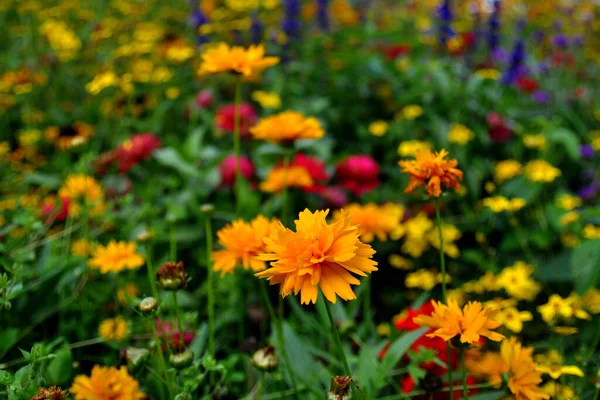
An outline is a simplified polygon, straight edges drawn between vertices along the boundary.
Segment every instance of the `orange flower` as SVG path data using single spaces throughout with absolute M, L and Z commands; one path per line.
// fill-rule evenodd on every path
M 228 273 L 233 273 L 235 266 L 240 265 L 246 270 L 250 268 L 254 271 L 260 271 L 266 268 L 266 263 L 255 258 L 258 254 L 264 251 L 265 245 L 262 238 L 269 236 L 276 225 L 274 220 L 270 220 L 260 215 L 249 223 L 239 219 L 234 221 L 223 228 L 217 233 L 218 241 L 225 249 L 212 252 L 214 261 L 213 268 L 216 271 L 220 271 L 222 276 Z
M 500 353 L 503 360 L 508 366 L 509 376 L 508 387 L 516 400 L 537 400 L 548 399 L 551 397 L 538 386 L 542 382 L 541 373 L 537 369 L 532 357 L 533 347 L 524 348 L 513 336 L 508 340 L 506 340 L 502 343 Z
M 260 189 L 263 191 L 272 193 L 281 191 L 286 184 L 288 188 L 295 187 L 303 188 L 312 186 L 314 183 L 308 171 L 303 166 L 290 166 L 286 172 L 286 167 L 277 167 L 271 170 L 265 180 L 260 185 Z
M 266 250 L 256 259 L 270 262 L 271 268 L 256 274 L 257 277 L 269 280 L 271 285 L 280 284 L 280 294 L 284 297 L 292 293 L 301 292 L 301 304 L 316 303 L 319 286 L 329 302 L 336 303 L 336 295 L 346 301 L 357 298 L 349 285 L 359 285 L 360 281 L 354 277 L 351 273 L 361 276 L 376 270 L 377 263 L 371 259 L 375 252 L 369 245 L 363 243 L 359 238 L 358 227 L 352 224 L 348 215 L 331 224 L 327 224 L 326 219 L 329 210 L 312 212 L 307 209 L 299 214 L 299 219 L 295 221 L 296 232 L 286 228 L 280 222 L 269 237 L 265 238 Z
M 263 70 L 271 66 L 276 65 L 279 61 L 279 57 L 265 57 L 265 49 L 263 45 L 251 46 L 247 49 L 239 46 L 235 46 L 231 47 L 225 43 L 219 43 L 218 45 L 208 48 L 202 55 L 202 62 L 198 70 L 198 75 L 202 76 L 210 74 L 225 72 L 232 72 L 242 75 L 245 79 L 254 80 L 261 74 Z
M 410 181 L 407 188 L 405 189 L 405 193 L 411 193 L 417 188 L 422 186 L 426 188 L 428 195 L 434 197 L 439 197 L 442 193 L 442 184 L 447 188 L 453 188 L 456 190 L 460 188 L 458 180 L 463 178 L 463 172 L 456 168 L 458 163 L 456 159 L 448 160 L 445 159 L 449 152 L 443 149 L 439 153 L 434 153 L 427 149 L 418 153 L 415 160 L 410 160 L 400 161 L 399 164 L 403 171 L 410 175 Z
M 113 367 L 105 367 L 97 365 L 93 367 L 90 377 L 83 375 L 76 376 L 70 389 L 76 400 L 140 400 L 147 397 L 139 389 L 139 382 L 129 375 L 127 369 L 124 367 L 117 368 Z
M 431 316 L 421 315 L 413 319 L 415 323 L 437 329 L 426 336 L 431 337 L 439 337 L 446 341 L 450 340 L 456 336 L 460 335 L 460 343 L 466 343 L 473 344 L 479 341 L 481 335 L 493 341 L 501 341 L 505 336 L 490 330 L 502 325 L 493 318 L 497 311 L 487 308 L 483 308 L 482 304 L 478 302 L 470 302 L 461 310 L 456 301 L 450 299 L 447 306 L 439 302 L 433 301 L 434 311 Z
M 276 142 L 285 141 L 290 141 L 302 139 L 321 139 L 324 135 L 324 131 L 316 118 L 312 117 L 306 117 L 302 114 L 297 112 L 288 110 L 272 116 L 262 118 L 255 127 L 251 128 L 250 131 L 254 139 Z

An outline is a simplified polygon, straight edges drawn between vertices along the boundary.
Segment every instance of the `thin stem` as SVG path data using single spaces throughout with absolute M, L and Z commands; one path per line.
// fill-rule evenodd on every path
M 275 326 L 278 345 L 277 345 L 281 352 L 284 361 L 285 367 L 288 372 L 294 393 L 296 399 L 299 399 L 298 395 L 298 391 L 293 370 L 292 371 L 291 365 L 284 342 L 283 330 L 283 326 L 280 319 L 276 315 L 273 308 L 268 295 L 265 282 L 260 279 L 260 287 L 263 298 L 266 305 L 271 320 L 275 321 Z
M 146 247 L 146 264 L 147 268 L 148 279 L 153 297 L 158 300 L 158 291 L 156 283 L 156 273 L 154 269 L 152 258 L 152 247 L 149 242 Z
M 183 346 L 184 342 L 183 338 L 182 321 L 180 310 L 178 303 L 177 295 L 177 291 L 172 291 L 172 299 L 174 306 L 177 322 L 179 337 L 179 341 L 181 346 Z
M 462 370 L 463 387 L 463 391 L 464 399 L 468 399 L 468 393 L 467 376 L 467 372 L 465 362 L 465 352 L 463 348 L 460 349 L 460 354 Z M 452 381 L 448 384 L 452 385 Z
M 237 286 L 239 293 L 238 304 L 237 304 L 239 316 L 238 325 L 239 323 L 238 332 L 238 341 L 240 345 L 244 342 L 245 328 L 246 307 L 245 294 L 245 277 L 244 271 L 237 271 L 236 274 L 237 282 Z
M 365 321 L 366 321 L 369 334 L 372 334 L 374 330 L 374 324 L 371 306 L 371 279 L 365 279 L 363 283 L 365 286 L 363 296 L 364 299 L 363 304 L 363 312 Z
M 177 260 L 177 249 L 176 236 L 174 223 L 170 223 L 170 258 L 172 262 L 176 262 Z
M 439 200 L 435 199 L 436 220 L 439 237 L 440 246 L 439 250 L 440 254 L 440 263 L 442 278 L 442 294 L 443 302 L 447 305 L 446 280 L 445 255 L 444 250 L 443 234 L 442 223 L 440 213 Z M 450 388 L 450 398 L 454 398 L 453 395 L 453 390 L 452 367 L 450 364 L 451 356 L 451 351 L 450 347 L 449 342 L 446 342 L 447 359 L 448 365 L 447 364 L 448 374 L 448 380 Z
M 154 320 L 150 320 L 154 337 L 156 343 L 156 347 L 159 354 L 159 366 L 161 369 L 161 374 L 165 377 L 168 394 L 170 399 L 172 397 L 172 390 L 169 378 L 168 376 L 166 362 L 165 363 L 164 355 L 162 351 L 160 338 L 158 334 Z
M 352 375 L 345 354 L 341 340 L 329 303 L 329 301 L 325 299 L 324 301 L 330 324 L 330 325 L 338 351 L 343 363 L 345 373 L 347 377 L 352 378 Z M 355 391 L 354 386 L 352 386 L 352 390 L 355 398 L 357 398 Z
M 255 396 L 255 400 L 260 400 L 263 387 L 265 378 L 265 373 L 263 372 L 261 372 L 261 374 L 259 382 L 257 387 Z
M 210 216 L 207 215 L 205 219 L 206 241 L 206 249 L 207 253 L 206 257 L 208 281 L 208 300 L 207 304 L 208 312 L 208 346 L 210 355 L 214 360 L 215 356 L 215 348 L 214 325 L 214 311 L 215 307 L 214 302 L 214 272 L 212 268 L 212 260 L 213 236 Z
M 241 180 L 240 158 L 241 156 L 240 129 L 240 118 L 241 96 L 241 80 L 237 79 L 235 86 L 234 111 L 234 144 L 235 166 L 235 186 L 236 208 L 236 216 L 240 211 Z

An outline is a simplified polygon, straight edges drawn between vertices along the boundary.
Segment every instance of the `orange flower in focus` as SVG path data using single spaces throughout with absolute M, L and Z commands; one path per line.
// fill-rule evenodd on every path
M 97 365 L 93 367 L 90 377 L 83 375 L 76 376 L 70 391 L 74 396 L 75 400 L 140 400 L 147 397 L 139 389 L 139 382 L 129 375 L 127 369 L 124 367 L 117 368 L 113 367 L 105 367 Z
M 247 49 L 240 46 L 230 46 L 222 42 L 215 46 L 207 49 L 201 56 L 202 60 L 201 64 L 198 70 L 198 75 L 202 76 L 216 73 L 227 72 L 231 72 L 242 75 L 245 79 L 254 80 L 267 68 L 276 65 L 279 61 L 279 57 L 265 57 L 265 49 L 263 45 L 251 46 Z
M 544 392 L 539 386 L 542 381 L 541 374 L 538 370 L 532 358 L 533 348 L 531 347 L 523 348 L 521 344 L 517 341 L 515 337 L 511 337 L 510 339 L 503 342 L 501 346 L 500 354 L 504 362 L 508 365 L 509 375 L 508 387 L 516 400 L 536 400 L 549 399 L 550 395 Z
M 493 318 L 497 311 L 487 308 L 483 308 L 482 304 L 478 302 L 470 302 L 461 310 L 456 301 L 450 299 L 447 306 L 439 302 L 433 301 L 434 311 L 431 316 L 423 315 L 414 318 L 414 322 L 420 325 L 438 329 L 426 336 L 431 337 L 439 337 L 446 341 L 450 340 L 456 336 L 460 335 L 460 342 L 472 344 L 476 343 L 480 340 L 480 336 L 484 336 L 493 341 L 501 341 L 504 336 L 491 330 L 502 325 Z
M 263 191 L 272 193 L 281 191 L 287 185 L 288 188 L 293 187 L 306 188 L 312 186 L 314 183 L 308 171 L 303 166 L 291 166 L 287 168 L 283 167 L 277 167 L 271 170 L 265 180 L 260 185 L 260 189 Z
M 217 235 L 219 244 L 223 246 L 224 250 L 218 250 L 213 252 L 213 257 L 214 261 L 213 268 L 216 271 L 220 271 L 222 276 L 228 273 L 233 273 L 234 269 L 237 265 L 241 265 L 245 269 L 251 269 L 256 272 L 266 269 L 266 263 L 255 258 L 260 253 L 264 251 L 265 245 L 262 239 L 270 235 L 276 224 L 274 220 L 270 220 L 260 215 L 249 223 L 239 219 L 234 221 L 218 231 Z
M 256 274 L 257 277 L 269 280 L 271 285 L 280 284 L 280 294 L 284 297 L 290 294 L 301 292 L 301 304 L 316 303 L 319 286 L 329 302 L 336 303 L 336 295 L 346 301 L 357 298 L 349 285 L 359 285 L 360 281 L 350 273 L 362 276 L 377 270 L 375 261 L 371 259 L 375 252 L 371 247 L 360 240 L 357 226 L 351 224 L 350 218 L 347 214 L 332 224 L 327 224 L 326 219 L 329 210 L 311 212 L 307 209 L 299 214 L 299 219 L 295 221 L 296 232 L 286 228 L 280 222 L 268 238 L 264 238 L 267 250 L 256 259 L 270 262 L 271 268 Z
M 440 197 L 442 193 L 442 184 L 447 188 L 453 188 L 456 190 L 460 188 L 458 180 L 462 180 L 463 176 L 463 172 L 457 168 L 458 163 L 456 159 L 446 160 L 448 153 L 444 148 L 440 152 L 434 153 L 427 149 L 417 153 L 415 160 L 408 160 L 400 161 L 399 164 L 403 171 L 410 175 L 410 181 L 404 193 L 411 193 L 417 188 L 422 186 L 426 188 L 428 195 L 434 197 Z

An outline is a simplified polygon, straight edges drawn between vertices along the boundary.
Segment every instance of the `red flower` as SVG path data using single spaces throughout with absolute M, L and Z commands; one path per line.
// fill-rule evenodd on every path
M 397 44 L 399 45 L 383 46 L 382 51 L 385 57 L 391 61 L 393 61 L 398 57 L 408 54 L 412 51 L 412 46 L 408 44 Z
M 375 189 L 379 184 L 378 176 L 379 174 L 379 167 L 376 161 L 368 155 L 357 155 L 349 157 L 345 160 L 337 165 L 336 170 L 336 176 L 339 180 L 342 186 L 354 194 L 358 196 Z
M 524 75 L 518 77 L 516 82 L 518 87 L 523 91 L 529 93 L 533 93 L 539 90 L 539 85 L 537 81 Z
M 118 167 L 119 171 L 124 173 L 126 172 L 141 161 L 150 157 L 154 150 L 161 146 L 161 141 L 151 133 L 139 133 L 141 134 L 136 134 L 122 144 L 117 150 L 117 155 L 116 157 L 119 164 Z
M 505 119 L 499 114 L 495 112 L 491 112 L 487 115 L 488 133 L 492 141 L 499 142 L 506 142 L 511 138 L 512 134 L 512 130 L 508 125 Z
M 221 184 L 224 186 L 233 186 L 235 182 L 236 170 L 236 159 L 235 155 L 230 155 L 223 160 L 219 166 L 219 168 L 221 179 Z M 251 179 L 254 175 L 254 167 L 251 161 L 245 156 L 241 156 L 239 160 L 240 164 L 240 174 L 246 179 Z
M 325 162 L 321 161 L 316 156 L 308 156 L 299 152 L 294 158 L 290 166 L 301 166 L 307 171 L 315 183 L 311 186 L 302 188 L 305 192 L 314 193 L 321 193 L 324 189 L 324 185 L 316 183 L 320 181 L 322 183 L 330 178 L 325 169 Z
M 59 198 L 60 205 L 60 209 L 57 211 L 57 198 L 53 196 L 50 196 L 44 200 L 41 205 L 41 211 L 44 216 L 48 218 L 47 223 L 53 220 L 57 222 L 63 221 L 67 218 L 69 213 L 70 199 L 66 198 Z
M 221 107 L 217 110 L 215 120 L 215 126 L 224 131 L 230 133 L 234 133 L 235 113 L 235 104 L 230 104 Z M 248 136 L 250 128 L 255 125 L 258 119 L 256 112 L 252 105 L 249 103 L 242 103 L 239 108 L 239 128 L 240 136 Z

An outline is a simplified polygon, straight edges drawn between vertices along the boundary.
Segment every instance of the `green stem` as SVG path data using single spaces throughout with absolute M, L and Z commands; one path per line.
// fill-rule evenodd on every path
M 288 199 L 289 195 L 288 180 L 288 173 L 290 162 L 290 152 L 286 149 L 284 153 L 283 167 L 284 169 L 284 176 L 282 192 L 282 222 L 285 227 L 288 223 L 289 213 L 289 203 Z
M 263 387 L 264 384 L 265 374 L 264 372 L 261 372 L 260 380 L 259 381 L 256 392 L 255 396 L 255 400 L 260 400 Z
M 245 277 L 244 270 L 236 272 L 237 285 L 239 292 L 238 305 L 237 303 L 239 317 L 238 324 L 239 322 L 238 333 L 238 341 L 240 345 L 244 342 L 245 334 L 245 319 L 246 315 L 245 286 Z
M 149 242 L 146 247 L 146 260 L 148 279 L 153 297 L 158 300 L 158 291 L 156 283 L 156 272 L 155 272 L 152 260 L 152 247 Z
M 208 334 L 208 346 L 210 355 L 214 360 L 215 356 L 215 348 L 214 325 L 214 311 L 215 307 L 214 302 L 214 272 L 212 268 L 212 260 L 213 236 L 210 216 L 206 216 L 205 222 L 206 238 L 206 247 L 207 255 L 206 257 L 208 281 Z
M 276 332 L 278 345 L 277 345 L 281 352 L 284 361 L 285 367 L 288 372 L 294 393 L 295 398 L 299 400 L 298 391 L 293 370 L 292 371 L 291 365 L 284 342 L 283 327 L 281 319 L 277 317 L 275 313 L 269 298 L 265 282 L 260 279 L 260 289 L 270 317 L 275 323 Z
M 363 312 L 364 316 L 367 326 L 369 334 L 370 336 L 375 329 L 371 306 L 371 279 L 365 279 L 363 283 L 366 287 L 365 286 L 363 297 L 364 297 L 363 306 Z
M 341 340 L 329 303 L 329 301 L 325 299 L 324 301 L 329 320 L 331 330 L 334 337 L 334 340 L 340 356 L 342 360 L 344 368 L 344 372 L 348 378 L 352 378 L 352 375 L 345 354 Z M 355 392 L 354 386 L 352 386 L 353 397 L 358 398 Z
M 184 342 L 183 338 L 182 321 L 180 310 L 178 303 L 177 295 L 177 291 L 172 291 L 172 299 L 174 306 L 176 316 L 177 320 L 177 324 L 179 336 L 179 341 L 181 346 L 183 346 Z
M 172 398 L 172 390 L 169 377 L 168 376 L 167 368 L 163 353 L 161 347 L 161 343 L 160 338 L 157 331 L 154 320 L 150 320 L 154 337 L 156 343 L 156 347 L 159 354 L 159 366 L 161 370 L 161 374 L 164 376 L 166 383 L 169 398 Z
M 439 251 L 440 253 L 440 263 L 442 278 L 442 294 L 443 302 L 447 305 L 446 278 L 445 258 L 443 236 L 442 223 L 440 213 L 439 200 L 435 199 L 436 220 L 439 237 L 440 245 Z M 451 351 L 450 347 L 449 342 L 446 342 L 446 346 L 448 365 L 447 364 L 448 372 L 448 380 L 450 388 L 450 398 L 453 399 L 453 390 L 452 367 L 450 364 L 451 356 Z
M 467 372 L 465 362 L 465 352 L 463 348 L 460 349 L 460 354 L 462 370 L 463 387 L 463 391 L 464 399 L 468 399 L 468 393 L 467 376 Z M 452 381 L 448 384 L 452 385 Z
M 235 187 L 236 209 L 236 215 L 239 215 L 240 209 L 241 183 L 240 156 L 241 157 L 240 128 L 240 118 L 241 96 L 241 80 L 237 79 L 235 86 L 234 113 L 234 144 L 235 166 Z
M 177 247 L 176 238 L 175 227 L 174 223 L 170 223 L 170 258 L 172 262 L 176 262 L 177 260 Z

